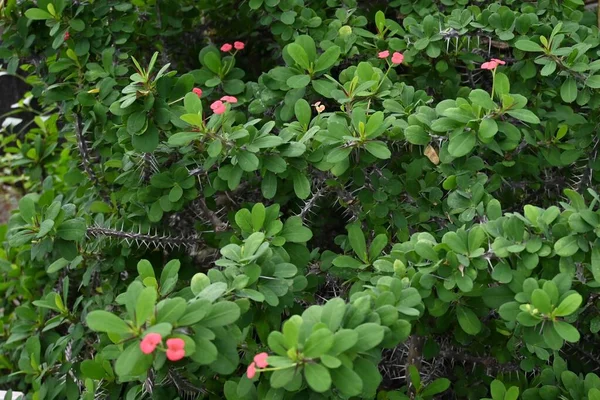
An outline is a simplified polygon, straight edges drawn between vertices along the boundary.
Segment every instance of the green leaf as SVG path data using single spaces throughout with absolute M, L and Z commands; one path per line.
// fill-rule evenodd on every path
M 228 325 L 234 323 L 239 318 L 240 314 L 240 309 L 237 304 L 229 301 L 223 301 L 213 305 L 213 306 L 207 315 L 202 319 L 201 324 L 206 327 L 216 327 Z
M 147 115 L 145 111 L 139 111 L 130 115 L 127 120 L 127 132 L 133 135 L 141 132 L 146 125 L 147 119 Z
M 462 131 L 460 132 L 451 134 L 449 142 L 448 151 L 452 156 L 456 157 L 460 157 L 464 156 L 468 154 L 472 151 L 475 146 L 476 142 L 476 138 L 474 134 L 468 131 Z
M 522 121 L 529 123 L 535 124 L 539 124 L 540 122 L 539 118 L 532 112 L 528 110 L 522 109 L 518 109 L 514 110 L 510 110 L 506 112 L 513 117 Z
M 579 341 L 580 335 L 577 329 L 572 325 L 568 323 L 561 321 L 553 321 L 553 325 L 556 331 L 565 341 L 573 343 Z
M 259 161 L 258 157 L 254 154 L 248 151 L 241 150 L 237 155 L 237 160 L 239 165 L 244 171 L 251 172 L 257 170 L 259 166 Z
M 360 376 L 346 365 L 342 364 L 339 368 L 333 369 L 328 372 L 330 372 L 333 383 L 338 390 L 347 397 L 358 396 L 362 392 L 363 388 L 363 382 Z
M 489 143 L 491 141 L 498 131 L 498 126 L 497 122 L 493 119 L 489 118 L 485 118 L 481 121 L 478 133 L 481 141 L 485 143 Z
M 40 225 L 40 228 L 36 236 L 36 238 L 41 238 L 45 236 L 51 231 L 55 224 L 53 220 L 47 219 L 48 220 L 44 220 Z
M 311 109 L 309 103 L 303 99 L 299 99 L 294 106 L 295 115 L 297 119 L 302 125 L 303 127 L 307 128 L 310 123 L 312 115 Z
M 596 241 L 592 247 L 591 262 L 591 269 L 593 274 L 594 280 L 598 283 L 600 283 L 600 242 Z
M 53 262 L 49 267 L 48 265 L 47 272 L 49 274 L 54 273 L 62 269 L 68 265 L 69 261 L 63 258 L 61 258 Z
M 215 139 L 208 147 L 207 152 L 210 157 L 217 157 L 221 152 L 223 147 L 222 143 L 220 139 Z
M 365 267 L 367 265 L 362 262 L 350 256 L 343 255 L 341 256 L 337 256 L 337 257 L 333 259 L 332 264 L 335 266 L 339 268 L 343 268 L 358 269 Z
M 84 220 L 79 218 L 68 220 L 59 225 L 57 229 L 57 235 L 61 238 L 66 240 L 75 241 L 79 241 L 85 237 L 87 227 Z
M 29 224 L 31 224 L 37 214 L 35 208 L 35 202 L 29 194 L 19 200 L 19 211 L 23 220 Z
M 562 100 L 568 103 L 571 103 L 576 100 L 577 96 L 577 87 L 575 79 L 572 77 L 568 77 L 561 86 L 560 93 Z
M 314 72 L 319 72 L 324 71 L 328 69 L 336 63 L 340 55 L 341 49 L 337 46 L 330 46 L 324 53 L 320 55 L 316 61 L 315 65 Z
M 263 2 L 263 0 L 250 0 L 249 5 L 250 8 L 254 10 L 258 9 L 262 6 Z
M 600 75 L 594 75 L 588 77 L 585 83 L 588 87 L 595 89 L 599 89 L 600 87 Z
M 115 371 L 117 375 L 121 377 L 134 376 L 138 376 L 144 374 L 152 364 L 153 358 L 152 354 L 143 354 L 138 341 L 133 341 L 119 356 L 115 364 Z
M 527 52 L 542 52 L 544 51 L 542 47 L 536 43 L 530 40 L 519 40 L 514 44 L 517 49 Z
M 38 8 L 31 8 L 25 11 L 25 15 L 28 19 L 35 20 L 42 20 L 53 19 L 54 17 L 49 13 L 48 12 Z
M 531 295 L 531 301 L 534 307 L 544 314 L 548 315 L 552 312 L 552 308 L 551 299 L 545 291 L 541 289 L 535 289 Z
M 334 343 L 329 353 L 335 355 L 342 353 L 351 348 L 358 342 L 358 331 L 351 329 L 341 329 L 334 334 Z
M 262 228 L 265 221 L 266 213 L 264 205 L 262 203 L 258 203 L 253 206 L 252 211 L 251 217 L 252 223 L 252 227 L 254 231 L 258 231 Z
M 185 95 L 184 100 L 184 107 L 187 113 L 191 114 L 195 114 L 202 115 L 202 103 L 200 99 L 196 93 L 190 92 Z
M 348 158 L 348 157 L 352 151 L 352 147 L 336 147 L 328 153 L 326 157 L 326 161 L 329 163 L 336 164 L 341 162 Z
M 373 240 L 369 248 L 369 255 L 368 253 L 369 260 L 375 260 L 381 253 L 388 243 L 388 238 L 386 234 L 378 234 Z
M 510 82 L 508 78 L 504 73 L 498 72 L 496 73 L 495 82 L 495 91 L 494 95 L 500 97 L 504 95 L 508 95 L 510 91 Z
M 358 339 L 356 343 L 352 348 L 353 351 L 359 352 L 363 352 L 371 349 L 379 344 L 383 339 L 385 332 L 383 326 L 375 323 L 365 323 L 360 325 L 354 329 L 358 335 Z
M 588 400 L 600 400 L 600 389 L 593 387 L 595 388 L 591 388 L 588 393 Z
M 490 385 L 491 393 L 493 400 L 504 400 L 505 392 L 506 394 L 506 389 L 503 383 L 499 380 L 495 379 Z
M 575 254 L 579 249 L 577 236 L 570 235 L 560 238 L 554 245 L 554 249 L 559 256 L 564 257 L 569 257 Z
M 554 315 L 559 317 L 566 316 L 573 314 L 580 306 L 583 300 L 581 295 L 577 293 L 572 293 L 563 300 L 555 310 Z
M 313 235 L 311 230 L 302 224 L 302 219 L 298 216 L 293 216 L 286 220 L 280 235 L 285 238 L 287 242 L 298 243 L 304 243 L 310 240 Z
M 89 328 L 94 331 L 99 332 L 113 333 L 121 335 L 132 333 L 132 331 L 125 321 L 113 314 L 109 312 L 101 310 L 97 310 L 89 313 L 86 318 L 86 322 Z
M 348 238 L 351 246 L 356 255 L 360 258 L 363 262 L 368 263 L 368 256 L 367 251 L 366 240 L 360 224 L 356 224 L 349 225 L 348 230 Z
M 175 184 L 170 191 L 168 197 L 169 201 L 174 203 L 180 200 L 183 195 L 183 189 L 177 184 Z
M 102 365 L 94 360 L 85 360 L 80 364 L 81 373 L 87 378 L 98 380 L 105 378 L 107 374 Z
M 468 254 L 469 250 L 467 246 L 468 244 L 455 232 L 447 232 L 442 238 L 443 243 L 448 245 L 449 248 L 456 253 L 461 254 Z M 468 235 L 467 240 L 468 242 Z
M 306 52 L 302 46 L 296 43 L 290 43 L 287 47 L 287 52 L 297 64 L 307 71 L 310 67 L 308 56 Z
M 205 299 L 200 299 L 191 303 L 186 306 L 185 312 L 179 319 L 176 324 L 180 326 L 185 326 L 192 325 L 202 320 L 211 309 L 212 307 L 210 301 Z
M 426 386 L 421 393 L 421 396 L 426 397 L 435 395 L 443 392 L 447 390 L 450 386 L 451 382 L 446 378 L 438 378 Z
M 298 89 L 306 87 L 309 83 L 310 83 L 311 79 L 309 75 L 296 75 L 292 76 L 287 79 L 286 83 L 290 88 L 294 89 Z
M 152 264 L 147 260 L 143 259 L 138 262 L 137 266 L 137 270 L 140 277 L 143 281 L 146 277 L 155 277 L 154 268 L 153 270 Z
M 202 62 L 209 70 L 216 74 L 219 74 L 222 67 L 221 60 L 219 53 L 211 50 L 206 52 L 203 57 Z
M 469 95 L 470 100 L 473 105 L 481 107 L 487 110 L 493 110 L 498 107 L 496 103 L 492 100 L 488 92 L 481 89 L 476 89 L 471 91 Z
M 157 322 L 159 323 L 164 322 L 174 324 L 182 317 L 186 310 L 186 301 L 182 298 L 176 297 L 166 299 L 158 303 L 157 308 Z
M 328 300 L 322 308 L 321 317 L 321 322 L 326 324 L 330 331 L 336 332 L 340 326 L 344 317 L 346 309 L 346 304 L 344 300 L 340 298 L 335 298 Z
M 380 141 L 370 141 L 365 143 L 365 149 L 371 154 L 379 159 L 389 159 L 391 156 L 391 152 L 385 143 Z
M 156 303 L 157 295 L 156 289 L 153 287 L 145 287 L 139 295 L 136 305 L 135 314 L 136 312 L 136 326 L 139 327 L 143 325 L 154 313 Z
M 304 373 L 307 383 L 311 389 L 318 393 L 322 393 L 327 391 L 331 386 L 332 380 L 330 375 L 329 370 L 320 364 L 309 363 L 305 365 Z
M 293 183 L 294 191 L 297 197 L 301 199 L 305 199 L 309 197 L 310 193 L 310 182 L 307 177 L 303 172 L 298 171 L 293 174 Z
M 189 357 L 194 361 L 201 365 L 207 365 L 212 363 L 217 360 L 218 354 L 218 349 L 212 342 L 205 338 L 196 335 L 195 340 L 196 351 Z
M 458 306 L 456 312 L 458 320 L 460 326 L 467 334 L 471 335 L 475 335 L 480 332 L 481 328 L 481 323 L 474 312 L 469 308 L 462 306 Z
M 324 329 L 319 329 L 311 334 L 308 338 L 304 345 L 303 352 L 304 356 L 310 358 L 317 358 L 329 351 L 333 344 L 334 340 L 334 336 L 332 332 L 326 328 L 322 328 Z
M 270 386 L 273 388 L 279 388 L 283 387 L 292 381 L 296 373 L 296 368 L 285 368 L 287 369 L 277 370 L 272 373 L 270 379 Z

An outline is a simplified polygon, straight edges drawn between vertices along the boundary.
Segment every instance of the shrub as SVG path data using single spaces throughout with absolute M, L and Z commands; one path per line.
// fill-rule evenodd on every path
M 0 51 L 5 73 L 21 77 L 31 88 L 15 109 L 36 114 L 23 129 L 3 129 L 1 162 L 10 168 L 23 195 L 0 235 L 1 303 L 0 388 L 24 391 L 27 399 L 165 398 L 286 399 L 600 399 L 598 336 L 600 329 L 600 274 L 597 111 L 600 98 L 599 32 L 596 17 L 579 0 L 524 2 L 397 0 L 388 2 L 273 0 L 228 1 L 10 0 L 0 4 L 3 30 Z

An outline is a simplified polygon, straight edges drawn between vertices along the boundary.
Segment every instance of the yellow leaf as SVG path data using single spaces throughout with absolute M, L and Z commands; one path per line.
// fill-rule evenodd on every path
M 438 165 L 440 162 L 438 155 L 436 151 L 433 146 L 429 145 L 425 148 L 424 154 L 433 164 Z

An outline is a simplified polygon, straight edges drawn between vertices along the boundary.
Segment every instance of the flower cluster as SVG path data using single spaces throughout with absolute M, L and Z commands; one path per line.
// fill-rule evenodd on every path
M 500 65 L 505 65 L 506 63 L 505 61 L 498 59 L 492 58 L 490 61 L 486 62 L 481 65 L 481 69 L 488 70 L 494 70 Z
M 250 380 L 251 379 L 255 377 L 257 370 L 257 366 L 260 370 L 261 368 L 265 368 L 269 365 L 267 359 L 269 355 L 265 352 L 256 355 L 255 356 L 252 363 L 248 366 L 247 371 L 247 376 Z
M 217 114 L 221 114 L 225 113 L 226 109 L 226 104 L 228 103 L 232 104 L 237 103 L 237 98 L 233 96 L 223 96 L 220 100 L 213 102 L 210 107 L 216 115 Z
M 230 43 L 226 43 L 221 46 L 221 51 L 225 52 L 229 52 L 233 49 L 235 48 L 235 50 L 242 50 L 245 48 L 245 44 L 243 42 L 237 41 L 232 45 Z
M 171 338 L 166 341 L 167 348 L 166 353 L 167 358 L 171 361 L 177 361 L 181 359 L 185 356 L 185 343 L 182 339 L 178 338 Z M 140 347 L 141 351 L 145 354 L 150 354 L 154 352 L 157 347 L 161 344 L 162 340 L 162 336 L 158 333 L 149 333 L 144 337 L 140 343 Z
M 393 52 L 391 60 L 392 64 L 402 64 L 403 60 L 404 60 L 404 56 L 402 53 L 398 52 Z M 378 58 L 382 59 L 386 59 L 389 57 L 390 53 L 387 49 L 378 53 Z

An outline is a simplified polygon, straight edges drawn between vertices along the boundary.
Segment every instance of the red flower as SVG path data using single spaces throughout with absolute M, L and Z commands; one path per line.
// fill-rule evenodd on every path
M 194 93 L 200 98 L 201 97 L 203 92 L 202 91 L 200 88 L 195 88 L 191 91 Z
M 227 96 L 223 96 L 220 100 L 225 102 L 232 103 L 237 103 L 237 98 L 233 96 L 229 96 L 225 95 Z
M 389 58 L 389 54 L 390 54 L 388 50 L 383 51 L 378 53 L 378 58 L 383 59 L 387 58 L 388 56 Z
M 70 33 L 67 31 L 65 32 L 63 37 L 64 41 L 66 41 L 70 39 Z
M 212 103 L 210 107 L 216 115 L 217 114 L 221 114 L 225 113 L 226 109 L 226 108 L 225 104 L 221 101 L 220 100 Z
M 507 63 L 504 61 L 499 59 L 493 58 L 492 57 L 491 61 L 497 63 L 499 65 L 504 65 Z
M 160 344 L 162 340 L 162 336 L 158 333 L 149 333 L 144 337 L 140 343 L 140 347 L 141 351 L 145 354 L 150 354 L 154 351 L 158 344 Z
M 235 42 L 234 43 L 234 48 L 237 50 L 243 50 L 245 48 L 245 44 L 243 42 L 237 41 Z
M 256 367 L 255 362 L 253 362 L 248 366 L 246 374 L 249 379 L 253 379 L 256 374 Z
M 391 59 L 393 64 L 402 64 L 404 57 L 402 53 L 398 52 L 394 52 Z
M 181 359 L 185 356 L 185 352 L 184 348 L 185 344 L 184 340 L 179 338 L 171 338 L 166 341 L 167 348 L 166 355 L 169 360 L 173 361 L 177 361 Z
M 227 43 L 226 43 L 221 46 L 221 51 L 226 52 L 228 52 L 232 50 L 233 46 L 231 44 Z
M 268 365 L 267 359 L 269 355 L 265 352 L 263 352 L 256 355 L 255 355 L 254 359 L 254 363 L 260 368 L 266 368 Z

